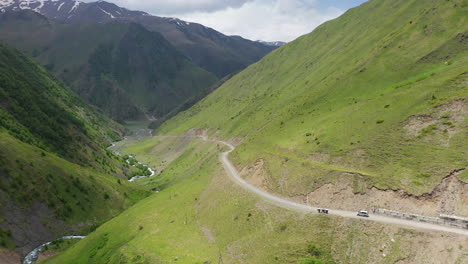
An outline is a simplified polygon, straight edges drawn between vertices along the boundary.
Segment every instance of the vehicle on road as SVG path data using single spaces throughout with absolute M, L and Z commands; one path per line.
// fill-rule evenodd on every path
M 357 216 L 364 217 L 369 217 L 369 215 L 368 211 L 361 210 L 363 211 L 359 211 L 357 215 Z
M 319 214 L 320 213 L 328 214 L 329 210 L 327 209 L 318 208 L 317 210 Z

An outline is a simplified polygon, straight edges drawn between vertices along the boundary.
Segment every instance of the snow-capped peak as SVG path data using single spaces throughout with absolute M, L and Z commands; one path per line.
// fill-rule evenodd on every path
M 65 7 L 68 7 L 67 13 L 73 13 L 83 2 L 72 0 L 0 0 L 0 9 L 3 13 L 7 10 L 19 10 L 19 9 L 23 10 L 27 9 L 32 10 L 39 13 L 43 12 L 44 8 L 46 9 L 51 7 L 55 8 L 57 12 L 61 10 Z
M 0 0 L 0 7 L 7 7 L 13 5 L 15 2 L 15 0 Z

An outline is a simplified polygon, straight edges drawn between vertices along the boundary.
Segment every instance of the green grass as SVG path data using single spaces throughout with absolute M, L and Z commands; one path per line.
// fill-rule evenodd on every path
M 68 249 L 79 241 L 81 239 L 61 239 L 53 241 L 48 247 L 47 245 L 41 252 L 41 254 L 48 254 L 55 255 Z M 37 263 L 43 263 L 44 260 L 43 260 L 38 259 Z
M 327 182 L 349 181 L 349 175 L 362 174 L 369 187 L 374 186 L 384 189 L 402 189 L 415 195 L 431 191 L 441 179 L 455 169 L 466 168 L 468 164 L 465 158 L 468 145 L 465 139 L 467 119 L 466 113 L 455 108 L 443 110 L 460 117 L 450 121 L 453 129 L 450 133 L 448 123 L 442 123 L 442 110 L 457 100 L 467 107 L 468 95 L 466 88 L 468 56 L 465 38 L 468 31 L 467 17 L 463 15 L 467 7 L 466 1 L 394 1 L 372 0 L 338 18 L 322 25 L 311 33 L 271 53 L 258 63 L 235 76 L 199 103 L 168 121 L 155 132 L 162 134 L 180 134 L 192 128 L 208 129 L 210 133 L 222 138 L 244 138 L 243 142 L 233 154 L 233 159 L 239 167 L 253 165 L 257 159 L 264 159 L 271 179 L 269 188 L 288 195 L 308 193 Z M 437 120 L 437 126 L 425 128 L 414 136 L 405 126 L 413 116 L 428 115 Z M 415 176 L 425 172 L 431 176 L 421 181 Z M 280 182 L 285 182 L 288 187 L 279 189 Z M 284 162 L 285 157 L 291 161 Z
M 45 263 L 202 263 L 271 263 L 330 263 L 363 263 L 370 259 L 377 263 L 393 263 L 410 255 L 425 249 L 417 248 L 412 244 L 416 238 L 423 239 L 429 245 L 441 243 L 440 237 L 417 231 L 406 232 L 402 229 L 367 222 L 346 220 L 322 215 L 298 213 L 274 206 L 245 191 L 230 180 L 218 160 L 220 150 L 216 144 L 203 142 L 198 140 L 192 140 L 185 143 L 178 155 L 158 177 L 139 181 L 149 187 L 156 187 L 161 191 L 145 199 L 115 218 L 101 226 L 84 240 L 79 242 L 68 250 L 46 261 Z M 147 158 L 149 162 L 157 162 L 156 157 L 167 151 L 166 144 L 176 145 L 180 139 L 164 139 L 162 143 L 160 139 L 151 138 L 130 146 L 137 156 Z M 386 258 L 382 256 L 380 245 L 385 245 Z M 144 149 L 151 144 L 155 144 L 150 152 Z M 446 239 L 457 245 L 463 242 Z
M 218 160 L 219 146 L 195 141 L 187 144 L 182 154 L 168 166 L 153 184 L 165 183 L 160 193 L 155 194 L 126 211 L 120 216 L 100 227 L 96 232 L 64 253 L 46 262 L 51 263 L 127 262 L 132 263 L 215 263 L 221 258 L 228 264 L 239 259 L 244 259 L 249 263 L 295 263 L 309 255 L 307 248 L 310 243 L 308 239 L 315 241 L 321 248 L 327 248 L 329 236 L 321 232 L 318 238 L 311 234 L 318 234 L 312 229 L 303 231 L 309 235 L 305 236 L 294 234 L 300 230 L 295 221 L 303 216 L 272 207 L 262 202 L 266 209 L 256 208 L 256 198 L 233 185 L 223 177 L 213 177 L 222 170 Z M 313 217 L 303 220 L 307 225 L 328 227 L 332 224 L 323 217 Z M 269 243 L 260 249 L 264 241 L 281 241 L 281 243 Z M 324 253 L 321 259 L 330 260 L 331 256 Z M 124 228 L 127 232 L 115 232 Z M 259 248 L 254 254 L 251 248 Z M 244 256 L 247 251 L 250 256 Z
M 111 218 L 138 201 L 147 196 L 145 189 L 129 183 L 124 180 L 119 181 L 117 177 L 88 168 L 82 167 L 61 158 L 52 153 L 47 152 L 33 146 L 21 142 L 2 131 L 0 135 L 0 140 L 1 173 L 8 176 L 0 178 L 0 188 L 6 196 L 1 198 L 3 202 L 14 202 L 21 207 L 30 206 L 34 203 L 45 204 L 53 214 L 49 222 L 54 216 L 67 222 L 71 225 L 87 222 L 83 227 Z
M 468 183 L 468 171 L 466 170 L 464 170 L 459 176 L 461 180 L 467 183 Z
M 176 184 L 172 187 L 141 202 L 125 212 L 114 221 L 110 222 L 99 228 L 98 232 L 105 230 L 103 236 L 99 234 L 92 234 L 87 238 L 88 244 L 78 243 L 72 250 L 79 250 L 82 246 L 86 247 L 87 254 L 75 259 L 75 263 L 85 263 L 92 261 L 97 263 L 109 261 L 113 262 L 136 259 L 141 259 L 141 263 L 156 263 L 161 259 L 167 259 L 172 260 L 176 258 L 172 253 L 183 249 L 180 258 L 185 254 L 189 255 L 191 260 L 197 260 L 191 263 L 200 263 L 217 254 L 217 250 L 203 243 L 203 235 L 196 229 L 196 223 L 192 221 L 194 212 L 193 206 L 195 197 L 199 196 L 207 182 L 207 174 L 205 170 L 211 170 L 215 162 L 197 173 L 205 175 L 196 177 L 187 184 Z M 202 146 L 199 152 L 210 156 L 210 161 L 214 160 L 216 156 L 212 148 Z M 199 167 L 188 168 L 182 164 L 182 172 L 186 170 L 197 171 Z M 135 216 L 144 212 L 150 213 L 142 218 L 136 218 Z M 115 233 L 111 231 L 121 229 L 125 228 L 126 232 Z M 178 234 L 183 234 L 185 238 L 183 241 L 178 238 Z M 49 262 L 63 262 L 59 258 Z M 178 261 L 184 263 L 189 263 L 183 258 Z M 167 177 L 169 178 L 174 175 L 168 172 Z M 128 237 L 135 237 L 129 242 Z M 181 221 L 187 221 L 187 224 L 182 224 Z M 151 208 L 159 208 L 156 212 Z M 185 162 L 194 161 L 190 159 Z M 66 257 L 66 251 L 63 256 Z M 162 178 L 166 178 L 165 174 Z

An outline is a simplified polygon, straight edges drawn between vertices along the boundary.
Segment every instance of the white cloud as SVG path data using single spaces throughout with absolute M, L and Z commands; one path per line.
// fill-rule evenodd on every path
M 210 13 L 204 12 L 196 12 L 179 15 L 178 17 L 185 20 L 202 24 L 213 28 L 228 35 L 240 35 L 246 38 L 256 40 L 275 41 L 279 40 L 284 41 L 290 41 L 302 35 L 310 32 L 319 25 L 328 20 L 335 18 L 343 13 L 343 11 L 335 8 L 331 8 L 319 11 L 316 5 L 317 0 L 257 0 L 246 3 L 238 8 L 229 7 L 229 8 Z

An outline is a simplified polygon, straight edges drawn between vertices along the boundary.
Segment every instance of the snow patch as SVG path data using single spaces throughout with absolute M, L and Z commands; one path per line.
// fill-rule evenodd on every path
M 100 7 L 98 7 L 101 11 L 108 15 L 112 18 L 115 18 L 112 14 L 104 10 Z
M 39 6 L 35 8 L 35 11 L 37 11 L 41 9 L 44 5 L 44 0 L 39 0 L 38 3 L 39 1 Z
M 28 1 L 24 1 L 19 3 L 19 8 L 23 10 L 26 9 L 31 9 L 29 6 L 30 2 Z
M 7 7 L 15 5 L 16 3 L 19 5 L 12 8 L 14 10 L 18 9 L 18 7 L 23 10 L 26 9 L 32 10 L 38 12 L 44 7 L 46 0 L 29 0 L 19 1 L 19 3 L 15 2 L 14 0 L 0 0 L 0 6 L 3 7 Z M 37 6 L 35 7 L 33 9 L 33 6 Z
M 65 3 L 66 2 L 63 2 L 58 6 L 57 11 L 61 11 L 60 10 Z
M 0 0 L 0 7 L 8 7 L 14 4 L 16 2 L 13 0 Z
M 71 13 L 76 10 L 81 3 L 82 2 L 76 1 L 74 1 L 74 6 L 70 9 L 69 13 Z

